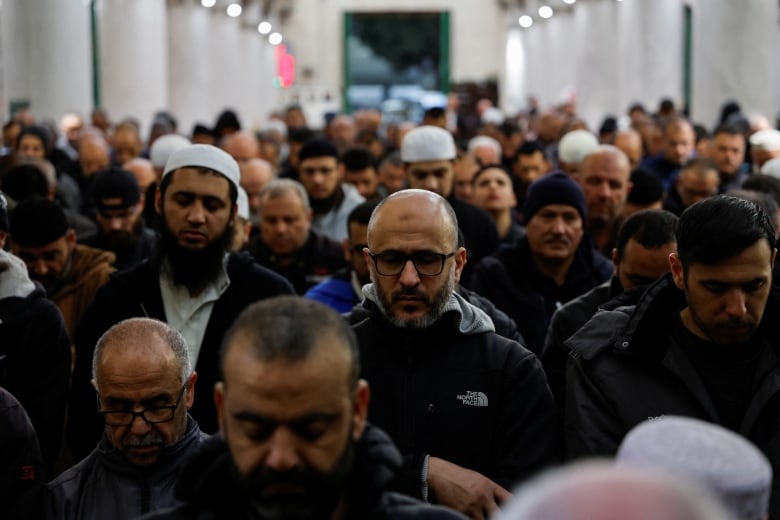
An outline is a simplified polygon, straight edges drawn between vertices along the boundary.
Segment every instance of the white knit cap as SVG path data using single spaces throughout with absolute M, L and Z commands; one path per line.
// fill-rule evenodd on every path
M 425 161 L 452 160 L 456 157 L 456 149 L 454 140 L 452 134 L 446 130 L 432 125 L 424 125 L 413 129 L 406 134 L 403 139 L 401 145 L 401 157 L 402 161 L 407 163 Z
M 212 145 L 200 144 L 195 144 L 180 149 L 172 153 L 165 166 L 163 174 L 163 178 L 171 172 L 180 168 L 188 167 L 205 168 L 212 170 L 222 175 L 238 188 L 240 183 L 240 171 L 238 165 L 234 158 L 224 151 Z
M 567 133 L 560 139 L 558 147 L 558 157 L 560 161 L 573 164 L 580 164 L 588 154 L 596 150 L 599 145 L 598 140 L 595 135 L 588 131 L 579 129 L 571 131 Z
M 178 134 L 166 134 L 156 139 L 152 144 L 149 151 L 150 160 L 155 168 L 164 168 L 171 154 L 175 151 L 191 144 L 188 139 Z
M 250 211 L 249 204 L 248 195 L 244 188 L 240 186 L 238 187 L 237 202 L 237 215 L 245 220 L 250 220 Z
M 757 150 L 770 151 L 775 151 L 780 150 L 780 131 L 773 129 L 764 129 L 766 130 L 761 130 L 751 135 L 749 139 L 751 147 Z
M 677 475 L 693 479 L 714 492 L 738 518 L 756 520 L 764 518 L 768 508 L 772 478 L 772 468 L 764 454 L 755 446 L 741 436 L 720 426 L 693 418 L 674 416 L 665 416 L 638 424 L 624 437 L 616 456 L 617 464 L 664 470 Z

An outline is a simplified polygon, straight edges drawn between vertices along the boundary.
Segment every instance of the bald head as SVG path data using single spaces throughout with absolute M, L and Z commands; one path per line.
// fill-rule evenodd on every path
M 100 390 L 100 377 L 108 370 L 112 372 L 122 372 L 124 366 L 128 366 L 127 359 L 141 359 L 150 364 L 178 372 L 184 384 L 191 372 L 187 347 L 182 335 L 164 322 L 148 318 L 132 318 L 120 322 L 112 327 L 101 337 L 96 345 L 93 356 L 93 379 L 96 389 Z
M 643 151 L 642 140 L 641 134 L 637 131 L 633 129 L 619 130 L 615 135 L 614 146 L 624 152 L 628 159 L 632 170 L 636 168 L 641 160 Z
M 259 142 L 253 133 L 241 131 L 230 134 L 224 137 L 222 148 L 235 159 L 238 163 L 242 163 L 254 158 L 258 158 L 260 154 Z
M 157 181 L 157 175 L 153 164 L 150 160 L 143 158 L 137 157 L 128 161 L 122 165 L 123 169 L 130 171 L 136 178 L 141 189 L 141 193 L 145 194 L 149 186 L 153 183 Z
M 78 150 L 79 156 L 79 161 L 83 174 L 88 177 L 93 175 L 99 171 L 106 168 L 110 165 L 110 153 L 109 146 L 104 137 L 96 132 L 83 132 L 80 137 Z
M 274 174 L 272 164 L 263 159 L 255 158 L 240 164 L 240 186 L 246 191 L 249 201 L 250 210 L 253 214 L 257 213 L 260 203 L 259 195 L 264 186 L 274 179 Z
M 368 225 L 368 244 L 371 249 L 372 235 L 376 236 L 378 232 L 387 233 L 396 230 L 403 230 L 419 222 L 436 223 L 440 229 L 443 236 L 451 241 L 453 250 L 457 245 L 458 240 L 457 233 L 458 227 L 457 218 L 450 204 L 442 197 L 434 192 L 418 189 L 406 189 L 394 193 L 382 200 L 374 210 Z

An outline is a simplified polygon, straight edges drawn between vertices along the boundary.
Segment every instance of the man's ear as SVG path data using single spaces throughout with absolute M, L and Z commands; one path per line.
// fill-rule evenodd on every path
M 676 252 L 669 255 L 670 268 L 675 284 L 679 289 L 683 290 L 685 287 L 684 273 L 683 266 Z
M 358 440 L 363 434 L 367 420 L 368 406 L 370 398 L 370 392 L 367 380 L 360 379 L 357 384 L 354 392 L 353 403 L 353 415 L 352 419 L 353 423 L 353 427 L 352 432 L 354 440 Z
M 213 398 L 217 413 L 219 432 L 224 439 L 225 437 L 225 417 L 226 413 L 224 409 L 225 389 L 224 382 L 220 381 L 215 384 Z
M 197 380 L 197 372 L 193 371 L 187 379 L 184 400 L 185 398 L 185 405 L 188 410 L 193 406 L 195 393 L 195 384 Z
M 462 272 L 467 262 L 467 250 L 463 247 L 459 247 L 455 253 L 454 257 L 455 259 L 455 281 L 459 283 Z

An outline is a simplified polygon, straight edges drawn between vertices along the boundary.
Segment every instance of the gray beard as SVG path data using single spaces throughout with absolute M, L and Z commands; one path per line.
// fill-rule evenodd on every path
M 377 304 L 380 310 L 390 324 L 398 328 L 418 330 L 426 329 L 430 327 L 440 319 L 454 290 L 455 286 L 454 271 L 451 269 L 446 282 L 435 296 L 432 302 L 430 311 L 424 315 L 417 318 L 405 319 L 399 318 L 392 314 L 386 301 L 386 294 L 379 284 L 374 284 L 377 292 Z

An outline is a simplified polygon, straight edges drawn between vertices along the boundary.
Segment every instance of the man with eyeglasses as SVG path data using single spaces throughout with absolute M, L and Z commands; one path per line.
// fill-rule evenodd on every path
M 92 383 L 97 393 L 97 407 L 105 425 L 104 433 L 95 450 L 79 463 L 49 483 L 48 517 L 56 519 L 130 519 L 177 503 L 174 497 L 174 484 L 179 468 L 207 437 L 187 412 L 193 404 L 197 375 L 190 367 L 186 342 L 179 332 L 162 322 L 147 318 L 131 318 L 111 327 L 99 340 L 94 350 Z
M 396 484 L 400 491 L 459 510 L 476 519 L 488 518 L 510 495 L 508 488 L 554 461 L 556 445 L 552 398 L 538 359 L 517 343 L 496 334 L 492 320 L 482 311 L 464 300 L 455 290 L 466 261 L 466 250 L 458 245 L 458 220 L 447 200 L 427 189 L 395 192 L 377 206 L 368 224 L 368 246 L 364 251 L 372 282 L 363 288 L 364 300 L 350 318 L 358 338 L 362 363 L 361 376 L 369 382 L 372 395 L 368 413 L 370 421 L 389 433 L 403 455 L 403 471 Z

